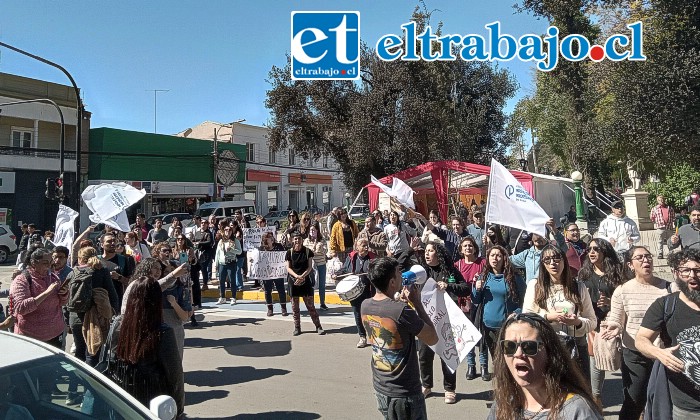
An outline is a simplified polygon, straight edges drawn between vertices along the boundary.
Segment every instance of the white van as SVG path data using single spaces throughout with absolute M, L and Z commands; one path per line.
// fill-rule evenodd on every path
M 228 201 L 204 203 L 196 210 L 195 215 L 203 218 L 207 218 L 212 214 L 219 218 L 224 217 L 233 217 L 236 210 L 241 210 L 242 214 L 251 213 L 255 213 L 255 205 L 254 201 L 248 200 L 241 200 L 239 201 Z

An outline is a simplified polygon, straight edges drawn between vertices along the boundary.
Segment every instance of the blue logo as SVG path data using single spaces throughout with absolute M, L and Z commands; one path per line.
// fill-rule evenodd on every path
M 359 78 L 360 50 L 360 16 L 358 11 L 340 12 L 296 11 L 291 13 L 291 75 L 293 80 L 354 80 Z

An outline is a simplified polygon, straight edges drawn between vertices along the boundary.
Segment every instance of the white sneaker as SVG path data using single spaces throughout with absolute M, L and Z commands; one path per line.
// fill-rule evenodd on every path
M 75 343 L 72 343 L 72 344 L 69 351 L 74 357 L 76 353 L 76 347 Z
M 236 298 L 231 298 L 230 304 L 232 305 L 236 305 L 237 301 L 236 303 Z
M 216 303 L 217 305 L 224 304 L 226 303 L 226 299 L 224 298 L 219 298 L 217 302 Z

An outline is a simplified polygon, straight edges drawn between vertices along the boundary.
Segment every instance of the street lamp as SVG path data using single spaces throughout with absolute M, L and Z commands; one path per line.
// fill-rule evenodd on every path
M 350 206 L 351 194 L 348 192 L 347 191 L 344 195 L 344 197 L 346 201 L 347 204 L 346 204 L 348 211 L 350 210 Z
M 582 183 L 583 177 L 582 173 L 578 171 L 574 171 L 571 175 L 574 184 L 574 188 L 576 208 L 576 214 L 577 222 L 585 222 L 586 220 L 584 210 L 584 204 L 582 188 Z

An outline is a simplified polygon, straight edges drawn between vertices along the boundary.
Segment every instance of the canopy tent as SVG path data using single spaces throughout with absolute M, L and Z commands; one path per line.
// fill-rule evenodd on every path
M 435 204 L 442 220 L 446 221 L 449 213 L 449 193 L 461 196 L 477 194 L 485 195 L 487 190 L 490 170 L 489 166 L 457 161 L 435 161 L 419 165 L 379 179 L 384 185 L 391 185 L 394 177 L 403 181 L 412 188 L 418 194 L 427 194 L 435 196 Z M 571 179 L 550 176 L 518 171 L 510 171 L 536 201 L 556 220 L 566 212 L 569 206 L 573 204 L 573 193 L 564 185 L 572 183 Z M 371 183 L 366 186 L 369 196 L 369 206 L 372 211 L 379 207 L 380 188 Z

